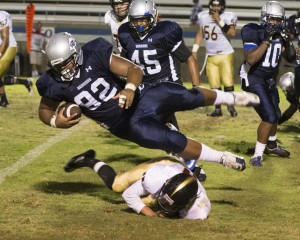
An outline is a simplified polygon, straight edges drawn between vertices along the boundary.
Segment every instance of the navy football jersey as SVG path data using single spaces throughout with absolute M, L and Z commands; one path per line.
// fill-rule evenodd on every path
M 246 61 L 241 65 L 240 72 L 240 77 L 245 80 L 246 86 L 257 83 L 263 84 L 267 81 L 276 77 L 278 70 L 281 58 L 283 45 L 284 45 L 283 41 L 279 35 L 274 35 L 269 47 L 261 59 L 255 64 L 251 66 Z M 251 23 L 244 26 L 241 30 L 241 35 L 245 51 L 257 48 L 264 39 L 265 35 L 265 31 L 263 27 L 257 24 Z
M 176 50 L 178 46 L 182 43 L 182 29 L 177 23 L 169 21 L 160 21 L 144 38 L 140 39 L 129 26 L 129 22 L 121 25 L 118 31 L 119 40 L 122 47 L 126 52 L 128 59 L 141 67 L 144 75 L 143 82 L 147 82 L 152 83 L 158 81 L 168 81 L 177 82 L 179 78 L 176 72 L 173 59 L 170 53 Z
M 112 124 L 119 119 L 124 112 L 125 111 L 118 106 L 118 100 L 111 99 L 125 87 L 124 86 L 109 69 L 113 48 L 112 44 L 102 38 L 98 38 L 82 46 L 83 56 L 83 63 L 80 67 L 79 71 L 72 81 L 63 82 L 60 77 L 51 70 L 49 70 L 42 75 L 38 80 L 36 85 L 40 95 L 58 102 L 66 101 L 75 103 L 80 106 L 83 113 L 94 120 L 101 122 L 109 122 Z

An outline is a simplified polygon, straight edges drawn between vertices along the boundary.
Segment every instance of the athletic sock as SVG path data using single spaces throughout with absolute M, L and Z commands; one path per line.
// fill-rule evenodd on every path
M 220 163 L 221 159 L 221 158 L 224 154 L 224 152 L 218 151 L 213 149 L 209 147 L 204 144 L 200 144 L 202 145 L 202 150 L 200 155 L 198 159 L 198 160 L 210 162 L 215 162 Z
M 214 105 L 226 104 L 227 105 L 234 105 L 234 97 L 232 93 L 228 92 L 224 92 L 219 90 L 215 90 L 217 94 L 216 99 L 214 103 Z
M 266 146 L 266 144 L 263 144 L 257 141 L 256 143 L 254 156 L 262 156 Z
M 94 165 L 93 169 L 100 177 L 104 182 L 107 187 L 112 190 L 112 186 L 115 179 L 116 173 L 113 168 L 106 164 L 106 163 L 99 161 Z

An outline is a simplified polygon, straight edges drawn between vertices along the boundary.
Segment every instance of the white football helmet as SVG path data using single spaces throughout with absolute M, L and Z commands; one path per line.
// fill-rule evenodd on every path
M 48 61 L 49 67 L 57 73 L 62 76 L 62 81 L 72 81 L 79 68 L 78 66 L 82 64 L 83 58 L 82 50 L 80 45 L 71 34 L 66 32 L 61 32 L 63 33 L 58 33 L 53 35 L 48 41 L 45 48 L 44 52 Z
M 155 3 L 149 0 L 135 0 L 130 4 L 129 11 L 129 16 L 130 26 L 137 34 L 137 35 L 141 37 L 145 35 L 156 25 L 157 21 L 157 9 Z M 138 25 L 136 27 L 133 22 L 133 21 L 137 19 L 147 19 L 149 22 L 147 26 Z
M 294 80 L 295 76 L 294 73 L 290 72 L 288 72 L 284 74 L 280 77 L 279 81 L 279 85 L 283 92 L 286 93 L 286 92 L 294 89 Z
M 267 1 L 263 6 L 261 10 L 261 24 L 264 26 L 268 25 L 270 17 L 271 18 L 276 18 L 281 19 L 281 25 L 283 25 L 284 27 L 285 21 L 285 10 L 283 6 L 279 3 L 276 1 Z
M 127 17 L 128 13 L 128 11 L 129 5 L 121 9 L 117 8 L 116 6 L 119 4 L 123 4 L 127 2 L 130 4 L 131 2 L 131 0 L 109 0 L 111 6 L 115 14 L 121 19 L 123 19 Z

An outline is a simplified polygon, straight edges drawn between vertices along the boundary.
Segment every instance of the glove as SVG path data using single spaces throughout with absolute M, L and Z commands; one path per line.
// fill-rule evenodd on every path
M 280 30 L 280 35 L 284 41 L 286 43 L 290 41 L 290 35 L 287 29 L 284 28 L 281 32 Z
M 275 35 L 277 32 L 277 27 L 274 25 L 269 24 L 266 28 L 265 30 L 265 34 L 264 41 L 266 41 L 271 42 L 273 35 Z

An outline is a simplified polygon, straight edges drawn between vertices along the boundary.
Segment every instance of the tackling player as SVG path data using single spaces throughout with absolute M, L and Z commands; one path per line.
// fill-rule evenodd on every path
M 240 69 L 240 75 L 242 82 L 242 86 L 243 90 L 257 94 L 260 99 L 260 105 L 253 107 L 260 117 L 261 121 L 257 131 L 257 140 L 254 154 L 250 160 L 250 164 L 254 166 L 262 166 L 263 157 L 263 153 L 270 154 L 274 154 L 280 157 L 289 157 L 290 153 L 277 144 L 277 123 L 281 113 L 279 107 L 279 95 L 275 80 L 278 71 L 281 55 L 289 62 L 295 61 L 295 49 L 287 34 L 285 27 L 285 11 L 282 5 L 275 1 L 270 1 L 263 5 L 261 12 L 261 25 L 251 23 L 244 26 L 241 31 L 241 34 L 244 46 L 244 51 L 246 58 Z

